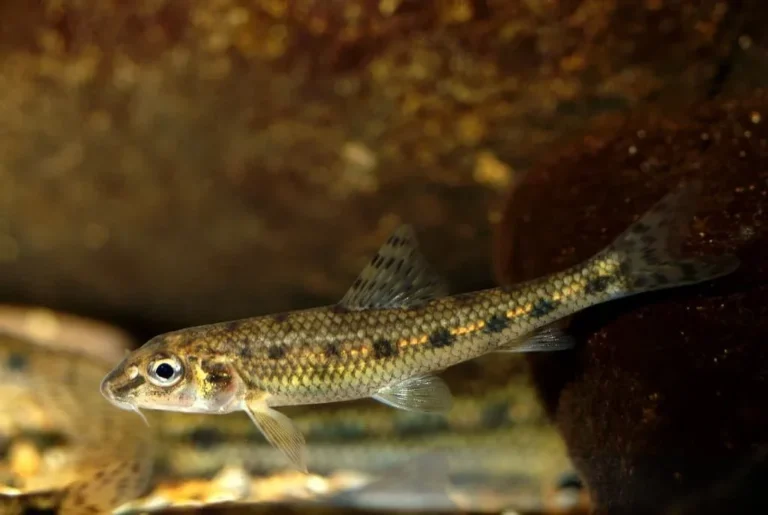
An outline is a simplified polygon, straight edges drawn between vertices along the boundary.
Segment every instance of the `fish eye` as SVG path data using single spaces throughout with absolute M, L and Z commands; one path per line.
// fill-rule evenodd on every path
M 163 358 L 151 362 L 148 368 L 148 377 L 151 382 L 158 386 L 171 386 L 177 382 L 182 377 L 182 366 L 178 359 L 174 358 Z

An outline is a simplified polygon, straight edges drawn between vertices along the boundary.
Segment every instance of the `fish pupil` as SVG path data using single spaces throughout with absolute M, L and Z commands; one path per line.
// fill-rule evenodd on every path
M 174 374 L 174 370 L 172 366 L 166 363 L 161 363 L 156 369 L 156 375 L 162 379 L 168 380 L 172 378 Z

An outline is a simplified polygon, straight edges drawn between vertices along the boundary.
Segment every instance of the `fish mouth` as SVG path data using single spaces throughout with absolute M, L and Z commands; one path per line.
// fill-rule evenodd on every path
M 113 404 L 124 409 L 134 410 L 133 405 L 124 400 L 128 394 L 146 382 L 140 374 L 125 381 L 118 382 L 117 379 L 118 374 L 111 372 L 102 381 L 100 385 L 100 392 L 105 398 Z
M 117 399 L 113 393 L 112 384 L 109 377 L 104 378 L 100 385 L 100 391 L 103 397 L 107 400 L 113 405 L 122 409 L 130 409 L 129 404 L 123 401 Z
M 122 410 L 133 412 L 139 416 L 148 427 L 149 423 L 145 416 L 136 405 L 121 399 L 115 394 L 115 390 L 120 391 L 123 389 L 132 389 L 144 382 L 144 381 L 137 382 L 135 378 L 128 381 L 119 386 L 115 387 L 112 378 L 112 373 L 103 379 L 100 385 L 101 394 L 114 406 Z

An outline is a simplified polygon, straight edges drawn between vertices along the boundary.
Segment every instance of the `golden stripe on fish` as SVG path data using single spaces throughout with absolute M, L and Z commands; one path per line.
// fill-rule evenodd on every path
M 369 398 L 402 410 L 425 412 L 449 411 L 453 402 L 449 387 L 436 375 L 444 369 L 491 352 L 528 352 L 570 349 L 575 343 L 556 326 L 561 319 L 594 305 L 645 292 L 699 283 L 731 273 L 738 265 L 738 259 L 731 255 L 691 258 L 681 256 L 682 240 L 692 216 L 700 184 L 685 184 L 664 198 L 596 255 L 566 270 L 510 287 L 449 296 L 445 281 L 435 273 L 422 256 L 412 228 L 402 225 L 382 246 L 337 305 L 182 329 L 156 337 L 129 355 L 103 379 L 101 391 L 106 398 L 123 409 L 148 409 L 213 414 L 245 411 L 264 436 L 298 468 L 306 471 L 305 435 L 275 407 L 313 404 Z M 129 375 L 142 374 L 148 381 L 130 390 L 122 387 Z

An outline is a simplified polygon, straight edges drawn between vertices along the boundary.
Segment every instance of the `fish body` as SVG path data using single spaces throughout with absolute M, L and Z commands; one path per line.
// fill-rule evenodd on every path
M 9 482 L 24 492 L 20 495 L 0 495 L 0 513 L 5 515 L 38 512 L 78 513 L 99 507 L 103 513 L 122 505 L 140 492 L 146 476 L 132 476 L 131 456 L 138 457 L 144 469 L 154 471 L 152 483 L 159 487 L 213 477 L 228 466 L 239 465 L 251 476 L 280 474 L 290 467 L 273 451 L 246 416 L 211 417 L 163 412 L 149 413 L 149 429 L 134 414 L 115 410 L 94 387 L 122 353 L 117 347 L 108 354 L 103 353 L 107 338 L 90 326 L 69 342 L 61 342 L 62 335 L 51 336 L 46 343 L 0 333 L 0 432 L 16 446 L 20 442 L 34 442 L 45 464 L 55 455 L 67 457 L 63 466 L 40 467 L 34 477 L 12 476 Z M 307 463 L 311 469 L 330 478 L 355 476 L 356 485 L 392 475 L 401 480 L 401 472 L 418 476 L 424 469 L 412 470 L 411 461 L 437 458 L 446 464 L 447 477 L 438 476 L 437 486 L 444 487 L 467 509 L 496 512 L 503 508 L 541 507 L 553 502 L 562 477 L 574 476 L 561 438 L 548 420 L 525 373 L 525 367 L 513 360 L 504 363 L 505 384 L 490 388 L 486 380 L 455 397 L 450 413 L 391 411 L 379 404 L 341 404 L 322 410 L 305 410 L 294 418 L 295 425 L 314 443 Z M 432 506 L 432 492 L 419 482 L 398 482 L 397 489 L 407 487 L 414 502 Z M 340 502 L 370 509 L 370 494 L 360 496 L 351 491 L 342 499 L 322 498 L 318 501 L 332 505 Z M 141 514 L 151 507 L 157 491 L 133 503 Z M 94 353 L 89 345 L 74 349 L 75 341 L 89 341 L 99 346 Z M 390 509 L 400 496 L 385 496 L 384 505 Z M 0 325 L 5 325 L 5 309 L 0 306 Z M 62 327 L 70 330 L 74 324 L 64 320 Z
M 693 210 L 699 184 L 688 184 L 669 194 L 597 255 L 567 270 L 510 287 L 448 296 L 445 283 L 431 268 L 421 254 L 412 229 L 404 225 L 396 230 L 358 277 L 341 301 L 335 305 L 188 328 L 157 336 L 126 357 L 102 382 L 102 395 L 123 409 L 152 409 L 215 414 L 244 410 L 267 438 L 298 468 L 306 471 L 304 437 L 294 424 L 274 407 L 343 401 L 370 397 L 399 409 L 429 412 L 450 410 L 452 399 L 447 385 L 436 375 L 440 370 L 491 352 L 547 351 L 569 348 L 573 343 L 556 328 L 557 321 L 591 306 L 638 293 L 698 283 L 730 273 L 738 266 L 738 260 L 730 255 L 699 258 L 685 258 L 678 254 Z
M 307 465 L 314 471 L 330 478 L 353 474 L 365 483 L 403 472 L 414 475 L 410 465 L 414 460 L 437 459 L 446 465 L 445 473 L 433 479 L 467 510 L 497 512 L 504 508 L 539 510 L 559 495 L 559 481 L 575 475 L 561 438 L 552 427 L 521 367 L 515 367 L 506 385 L 490 388 L 486 386 L 457 396 L 449 413 L 390 412 L 384 407 L 366 403 L 355 406 L 344 404 L 323 410 L 308 410 L 294 418 L 295 425 L 314 442 Z M 68 477 L 60 470 L 54 471 L 55 480 L 33 488 L 23 485 L 24 495 L 0 498 L 0 514 L 26 514 L 34 510 L 60 510 L 63 505 L 73 496 L 75 486 L 95 485 L 79 497 L 81 505 L 117 508 L 139 490 L 128 490 L 113 499 L 108 485 L 99 480 L 103 475 L 132 470 L 122 459 L 138 449 L 140 456 L 154 459 L 152 483 L 162 491 L 163 486 L 213 477 L 229 466 L 238 465 L 251 476 L 280 474 L 290 467 L 264 442 L 258 429 L 244 416 L 214 417 L 163 412 L 148 413 L 151 429 L 146 428 L 135 415 L 115 410 L 103 399 L 88 376 L 91 369 L 99 380 L 107 368 L 97 356 L 84 357 L 70 350 L 46 354 L 46 360 L 32 366 L 38 349 L 31 341 L 0 339 L 0 362 L 19 367 L 18 376 L 6 377 L 19 393 L 0 405 L 1 418 L 17 424 L 6 429 L 7 435 L 24 440 L 42 438 L 41 453 L 48 455 L 46 448 L 65 432 L 67 454 L 73 457 Z M 420 483 L 398 483 L 397 488 L 409 487 L 410 496 L 422 506 L 432 506 L 431 491 Z M 340 502 L 370 509 L 369 493 L 362 497 L 350 490 L 341 500 L 334 497 L 318 499 L 323 503 L 333 505 Z M 57 385 L 53 405 L 28 375 L 49 374 Z M 109 408 L 107 413 L 116 417 L 111 425 L 113 432 L 106 436 L 98 429 L 100 406 Z M 132 503 L 137 513 L 144 513 L 152 504 L 157 491 Z M 103 474 L 94 476 L 94 456 L 113 457 L 103 462 Z M 150 435 L 155 439 L 154 456 L 141 441 Z M 388 496 L 383 503 L 391 510 L 398 496 Z M 88 422 L 97 443 L 82 429 Z M 82 435 L 75 438 L 73 429 Z M 5 385 L 0 391 L 9 393 Z

